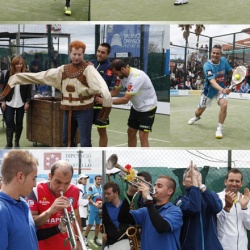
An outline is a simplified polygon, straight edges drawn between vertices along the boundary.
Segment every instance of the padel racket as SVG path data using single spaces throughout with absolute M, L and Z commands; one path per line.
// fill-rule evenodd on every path
M 246 75 L 246 69 L 247 71 L 246 67 L 242 66 L 238 66 L 234 71 L 232 77 L 231 84 L 229 88 L 230 89 L 231 89 L 235 86 L 241 83 L 245 79 Z

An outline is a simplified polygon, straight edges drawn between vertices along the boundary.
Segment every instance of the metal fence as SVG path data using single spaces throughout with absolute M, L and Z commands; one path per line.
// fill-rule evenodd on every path
M 234 168 L 238 168 L 243 172 L 244 180 L 244 185 L 241 191 L 242 191 L 244 187 L 250 187 L 250 151 L 234 150 L 230 151 L 226 150 L 145 150 L 109 151 L 106 152 L 106 159 L 112 154 L 117 154 L 118 158 L 118 163 L 122 166 L 129 164 L 135 169 L 139 171 L 146 171 L 150 173 L 154 183 L 158 176 L 163 175 L 168 175 L 175 179 L 177 186 L 175 193 L 172 200 L 173 200 L 178 196 L 184 194 L 185 190 L 182 184 L 184 171 L 189 165 L 191 160 L 195 163 L 202 175 L 203 183 L 206 184 L 207 188 L 216 192 L 221 192 L 224 188 L 224 179 L 229 169 Z M 119 177 L 119 170 L 114 168 L 111 172 L 107 170 L 106 180 L 110 179 L 116 182 L 124 189 L 124 185 Z
M 200 34 L 199 39 L 195 33 L 191 31 L 187 40 L 183 38 L 182 42 L 180 44 L 176 44 L 170 43 L 170 61 L 171 59 L 170 67 L 178 80 L 182 82 L 190 75 L 194 75 L 194 83 L 199 74 L 203 79 L 203 73 L 202 68 L 205 62 L 209 59 L 212 48 L 215 44 L 220 44 L 222 47 L 222 53 L 224 57 L 226 57 L 232 67 L 243 65 L 250 69 L 250 44 L 249 31 L 244 30 L 236 33 L 224 34 L 226 35 L 211 36 L 211 37 Z M 180 28 L 171 29 L 170 38 L 174 35 L 179 34 L 181 38 L 183 32 Z M 182 66 L 182 70 L 178 69 L 178 64 Z M 171 82 L 172 87 L 177 85 Z
M 175 180 L 177 185 L 175 193 L 171 199 L 172 203 L 178 196 L 185 194 L 185 188 L 182 184 L 184 172 L 189 165 L 191 160 L 195 163 L 202 176 L 203 184 L 207 185 L 207 188 L 215 192 L 221 192 L 225 187 L 224 182 L 227 172 L 232 168 L 238 168 L 243 174 L 243 187 L 239 190 L 242 194 L 245 187 L 250 188 L 250 150 L 130 150 L 125 151 L 121 150 L 113 151 L 106 151 L 106 159 L 112 154 L 117 154 L 118 158 L 118 162 L 122 167 L 129 163 L 135 169 L 139 171 L 146 171 L 150 173 L 154 183 L 158 176 L 163 175 L 171 176 Z M 119 170 L 112 174 L 113 173 L 106 174 L 106 181 L 109 180 L 117 182 L 121 190 L 121 199 L 123 199 L 127 188 L 124 182 L 119 179 Z M 134 206 L 136 209 L 138 195 L 134 200 Z M 248 232 L 248 237 L 250 240 L 250 232 Z

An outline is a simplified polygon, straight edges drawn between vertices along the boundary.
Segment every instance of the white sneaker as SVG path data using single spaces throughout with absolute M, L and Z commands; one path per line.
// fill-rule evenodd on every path
M 88 245 L 88 238 L 84 237 L 84 242 L 87 247 Z
M 192 118 L 188 121 L 189 126 L 190 125 L 192 125 L 193 124 L 200 119 L 202 118 L 200 117 L 194 117 Z
M 178 5 L 187 4 L 188 2 L 188 0 L 176 0 L 174 3 L 174 5 Z
M 223 137 L 221 129 L 217 128 L 215 135 L 216 138 L 218 139 L 222 139 Z

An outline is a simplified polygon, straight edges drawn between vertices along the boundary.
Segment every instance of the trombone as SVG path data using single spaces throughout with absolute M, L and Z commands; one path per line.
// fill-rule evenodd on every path
M 70 199 L 70 211 L 67 210 L 67 208 L 64 208 L 63 214 L 64 212 L 64 218 L 63 216 L 62 221 L 66 226 L 67 232 L 68 234 L 68 238 L 65 240 L 69 240 L 71 247 L 72 250 L 75 250 L 77 245 L 76 241 L 79 241 L 82 248 L 82 250 L 87 250 L 87 248 L 83 240 L 82 234 L 75 215 L 74 209 L 72 205 L 72 201 Z M 63 192 L 61 190 L 61 196 L 63 196 Z M 76 228 L 77 234 L 75 233 L 75 229 Z M 76 227 L 74 229 L 74 225 Z
M 129 171 L 125 168 L 121 166 L 121 165 L 116 162 L 118 162 L 118 158 L 116 154 L 112 154 L 108 159 L 106 163 L 106 169 L 110 170 L 114 168 L 117 168 L 124 172 L 125 174 L 129 174 Z M 134 176 L 136 177 L 131 181 L 127 181 L 126 179 L 126 182 L 135 187 L 138 188 L 138 183 L 143 182 L 148 185 L 150 189 L 149 190 L 151 195 L 155 194 L 155 190 L 153 185 L 142 178 L 138 176 Z

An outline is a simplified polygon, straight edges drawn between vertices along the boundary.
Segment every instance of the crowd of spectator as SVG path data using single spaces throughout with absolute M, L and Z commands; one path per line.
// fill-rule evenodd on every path
M 202 89 L 203 84 L 203 80 L 202 65 L 199 61 L 188 61 L 186 72 L 185 70 L 184 63 L 179 59 L 177 63 L 175 63 L 175 67 L 171 67 L 170 78 L 170 86 L 171 88 L 180 89 Z
M 192 55 L 187 62 L 186 71 L 185 68 L 184 60 L 178 59 L 177 62 L 173 61 L 170 64 L 170 88 L 173 89 L 202 90 L 204 81 L 203 70 L 203 65 L 202 61 L 194 59 Z M 243 61 L 235 59 L 233 60 L 229 59 L 229 64 L 234 68 L 241 65 L 247 67 L 247 75 L 245 81 L 240 85 L 236 86 L 233 90 L 234 92 L 245 93 L 250 93 L 250 63 L 249 65 Z M 207 45 L 204 49 L 202 45 L 199 50 L 196 54 L 201 55 L 202 52 L 206 57 L 207 51 Z M 225 86 L 230 86 L 231 82 L 231 77 L 228 77 L 225 81 Z

